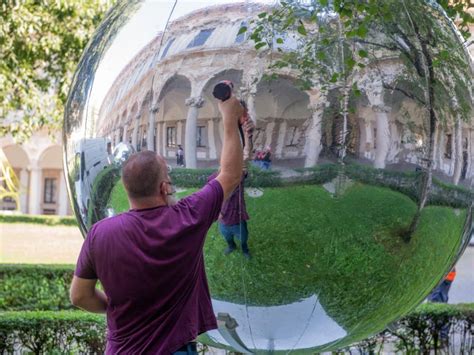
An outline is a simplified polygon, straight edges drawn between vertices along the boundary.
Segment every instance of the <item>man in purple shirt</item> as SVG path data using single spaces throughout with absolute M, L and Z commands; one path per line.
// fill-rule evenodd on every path
M 128 212 L 98 222 L 90 230 L 80 253 L 70 292 L 71 301 L 75 305 L 87 311 L 107 314 L 107 354 L 150 354 L 195 353 L 195 346 L 191 342 L 201 333 L 217 327 L 213 311 L 204 268 L 203 248 L 205 237 L 210 226 L 218 217 L 222 204 L 236 188 L 240 181 L 243 163 L 238 123 L 242 116 L 242 108 L 237 99 L 233 97 L 218 105 L 223 118 L 224 134 L 220 172 L 216 178 L 209 182 L 199 191 L 173 205 L 170 198 L 172 187 L 165 160 L 151 151 L 146 151 L 132 155 L 123 167 L 122 178 L 131 208 Z M 101 291 L 95 287 L 99 279 L 105 291 Z

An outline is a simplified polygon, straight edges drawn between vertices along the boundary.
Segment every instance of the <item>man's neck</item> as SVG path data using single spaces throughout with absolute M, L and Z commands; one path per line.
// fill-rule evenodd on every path
M 149 197 L 134 199 L 129 199 L 130 208 L 133 209 L 145 209 L 167 205 L 167 204 L 163 199 L 161 196 L 152 196 L 154 197 Z

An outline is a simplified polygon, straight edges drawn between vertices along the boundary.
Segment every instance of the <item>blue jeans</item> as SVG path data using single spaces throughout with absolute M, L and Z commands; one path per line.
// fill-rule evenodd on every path
M 196 343 L 192 342 L 193 343 L 189 343 L 177 351 L 172 354 L 174 355 L 196 355 L 198 354 L 196 346 Z
M 247 253 L 249 251 L 247 242 L 248 240 L 248 235 L 247 222 L 242 220 L 239 224 L 231 225 L 226 225 L 220 222 L 219 223 L 219 231 L 224 237 L 227 243 L 230 248 L 235 248 L 236 246 L 234 240 L 234 236 L 239 239 L 241 244 L 242 252 Z

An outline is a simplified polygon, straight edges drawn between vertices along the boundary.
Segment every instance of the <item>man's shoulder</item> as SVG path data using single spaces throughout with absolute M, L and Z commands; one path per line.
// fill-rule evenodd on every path
M 91 231 L 93 235 L 99 233 L 103 234 L 104 232 L 107 233 L 114 233 L 119 226 L 123 223 L 123 219 L 126 218 L 124 213 L 122 213 L 117 215 L 110 217 L 105 218 L 97 222 L 92 226 Z

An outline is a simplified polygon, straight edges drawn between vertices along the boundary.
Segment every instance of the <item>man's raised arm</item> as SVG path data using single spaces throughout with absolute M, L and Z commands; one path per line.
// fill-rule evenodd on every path
M 234 96 L 223 102 L 219 102 L 218 106 L 223 118 L 224 134 L 220 165 L 220 172 L 216 178 L 222 186 L 224 194 L 224 201 L 228 198 L 238 185 L 241 179 L 243 166 L 243 157 L 238 125 L 243 113 L 243 108 L 238 100 Z

